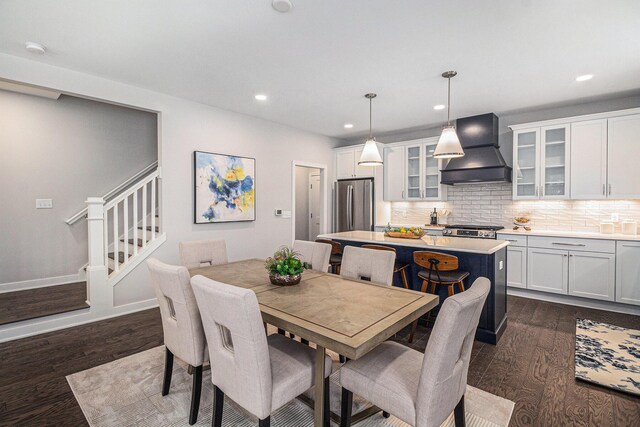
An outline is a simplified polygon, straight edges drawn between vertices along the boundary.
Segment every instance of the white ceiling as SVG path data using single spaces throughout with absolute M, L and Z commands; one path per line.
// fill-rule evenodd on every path
M 3 0 L 0 4 L 0 52 L 20 56 L 105 77 L 330 136 L 347 138 L 364 133 L 368 126 L 368 106 L 364 94 L 373 90 L 379 95 L 374 102 L 374 131 L 381 132 L 443 123 L 447 111 L 433 111 L 433 105 L 446 103 L 446 82 L 439 74 L 452 68 L 460 73 L 452 82 L 452 117 L 494 112 L 498 113 L 640 89 L 640 0 L 494 0 L 490 1 L 362 0 L 292 0 L 295 9 L 284 15 L 272 10 L 269 0 L 102 0 Z M 41 57 L 24 50 L 25 41 L 42 42 L 49 52 Z M 596 75 L 590 82 L 576 83 L 574 77 L 588 73 Z M 255 93 L 266 93 L 269 98 L 265 103 L 254 100 Z M 356 125 L 351 131 L 342 127 L 347 121 Z

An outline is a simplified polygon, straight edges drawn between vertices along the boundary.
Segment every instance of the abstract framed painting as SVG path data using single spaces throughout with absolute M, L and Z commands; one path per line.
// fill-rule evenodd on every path
M 248 221 L 254 221 L 256 217 L 255 206 L 255 158 L 249 158 L 222 154 L 194 151 L 194 222 L 197 224 Z

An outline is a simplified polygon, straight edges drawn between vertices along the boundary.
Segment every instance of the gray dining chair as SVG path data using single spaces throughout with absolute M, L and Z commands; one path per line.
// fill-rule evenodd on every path
M 196 268 L 206 266 L 218 265 L 228 263 L 226 244 L 224 240 L 200 240 L 196 241 L 187 241 L 179 243 L 179 248 L 181 264 L 188 269 Z
M 315 385 L 314 380 L 316 350 L 279 334 L 266 336 L 256 294 L 252 290 L 221 283 L 198 275 L 192 278 L 191 282 L 202 317 L 211 361 L 211 378 L 214 388 L 213 427 L 221 427 L 224 395 L 258 418 L 260 427 L 268 427 L 270 423 L 270 414 Z M 325 357 L 325 404 L 323 408 L 328 427 L 329 413 L 329 376 L 331 372 L 331 357 Z
M 311 269 L 317 271 L 328 272 L 331 254 L 332 246 L 324 243 L 295 240 L 293 244 L 293 251 L 299 254 L 303 261 L 308 263 L 311 265 Z
M 165 352 L 165 363 L 162 396 L 166 396 L 169 392 L 172 376 L 174 356 L 188 364 L 193 376 L 191 401 L 189 419 L 189 424 L 193 425 L 197 421 L 201 392 L 203 365 L 209 361 L 204 331 L 200 315 L 190 281 L 190 276 L 187 268 L 180 266 L 174 266 L 163 263 L 156 259 L 152 258 L 147 261 L 152 286 L 156 295 L 160 309 L 164 336 Z
M 424 354 L 396 342 L 384 342 L 360 359 L 347 362 L 340 370 L 340 380 L 342 387 L 341 427 L 349 427 L 351 422 L 352 393 L 355 393 L 412 426 L 421 427 L 439 427 L 453 411 L 456 427 L 465 426 L 464 396 L 473 342 L 480 315 L 490 289 L 490 280 L 482 277 L 477 279 L 467 291 L 447 298 L 443 304 L 431 334 Z
M 395 252 L 361 248 L 353 246 L 345 246 L 343 251 L 342 264 L 340 272 L 341 276 L 358 280 L 367 279 L 374 283 L 386 285 L 392 285 L 396 255 Z

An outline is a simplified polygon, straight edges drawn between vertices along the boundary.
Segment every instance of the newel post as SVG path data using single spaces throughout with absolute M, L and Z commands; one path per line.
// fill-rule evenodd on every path
M 108 284 L 108 266 L 106 265 L 105 246 L 105 231 L 104 199 L 100 197 L 91 197 L 86 200 L 87 208 L 88 240 L 88 257 L 89 261 L 87 269 L 87 280 L 88 300 L 91 306 L 91 312 L 96 313 L 107 311 L 113 307 L 113 291 Z

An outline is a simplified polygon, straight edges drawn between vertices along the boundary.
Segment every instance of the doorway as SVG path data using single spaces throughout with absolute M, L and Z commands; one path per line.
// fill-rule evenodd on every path
M 326 167 L 322 165 L 317 165 L 308 163 L 294 162 L 292 173 L 293 183 L 292 200 L 292 232 L 294 240 L 314 241 L 318 235 L 326 232 L 326 214 L 327 210 L 326 205 L 327 201 L 326 194 Z

